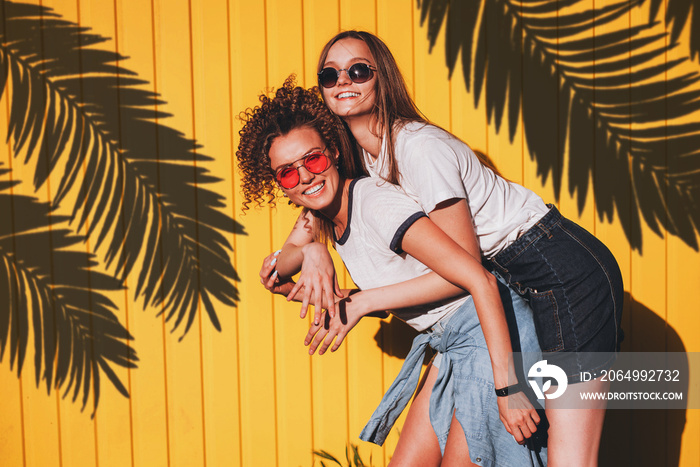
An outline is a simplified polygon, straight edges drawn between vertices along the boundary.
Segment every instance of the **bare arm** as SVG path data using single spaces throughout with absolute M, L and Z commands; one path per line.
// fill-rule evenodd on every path
M 481 264 L 447 236 L 438 226 L 425 217 L 415 222 L 408 230 L 403 238 L 402 247 L 405 252 L 410 254 L 449 281 L 472 293 L 475 305 L 491 356 L 494 372 L 494 381 L 497 387 L 507 386 L 509 379 L 508 356 L 512 349 L 505 315 L 495 277 L 483 268 Z
M 368 312 L 384 310 L 395 310 L 400 317 L 400 309 L 411 306 L 422 305 L 460 296 L 465 294 L 464 289 L 449 282 L 436 272 L 432 272 L 405 282 L 375 289 L 365 290 L 355 296 L 355 307 Z M 469 208 L 465 199 L 454 198 L 441 203 L 430 213 L 430 220 L 459 246 L 473 257 L 480 265 L 481 255 Z
M 260 272 L 261 281 L 272 293 L 282 293 L 286 295 L 288 300 L 298 299 L 300 293 L 302 305 L 300 316 L 305 317 L 309 304 L 327 303 L 330 316 L 335 316 L 335 309 L 336 297 L 343 297 L 332 260 L 326 245 L 313 241 L 313 228 L 315 219 L 309 212 L 305 211 L 300 214 L 281 250 L 270 255 L 264 259 Z M 322 306 L 315 306 L 314 319 L 315 324 L 320 322 Z M 301 274 L 295 284 L 291 279 L 297 272 Z
M 455 242 L 477 260 L 481 262 L 481 253 L 470 210 L 466 200 L 462 198 L 454 198 L 438 204 L 434 210 L 429 213 L 430 220 L 432 221 Z
M 429 218 L 421 218 L 410 227 L 404 236 L 402 244 L 403 250 L 425 264 L 446 279 L 471 293 L 488 348 L 494 375 L 494 383 L 497 388 L 505 387 L 517 381 L 512 358 L 509 358 L 512 348 L 509 331 L 495 277 L 483 268 L 482 264 L 464 250 L 434 223 Z M 505 398 L 498 398 L 501 419 L 509 432 L 520 442 L 536 430 L 535 424 L 539 422 L 538 415 L 521 392 L 506 399 L 518 402 L 518 408 L 510 410 Z
M 303 247 L 313 242 L 313 226 L 314 218 L 308 212 L 304 211 L 298 217 L 277 258 L 275 267 L 280 276 L 285 277 L 291 277 L 300 272 L 303 261 Z
M 266 258 L 260 272 L 261 280 L 269 290 L 286 295 L 289 300 L 294 299 L 303 302 L 300 316 L 305 317 L 309 303 L 319 303 L 321 295 L 325 303 L 331 303 L 329 310 L 331 316 L 335 314 L 334 296 L 343 297 L 338 284 L 337 275 L 330 256 L 325 246 L 313 242 L 313 224 L 315 220 L 308 212 L 302 212 L 296 222 L 280 253 L 275 260 L 271 255 Z M 391 309 L 396 310 L 404 307 L 425 304 L 462 295 L 464 290 L 449 283 L 434 272 L 401 284 L 365 291 L 355 298 L 356 308 L 362 307 L 365 313 Z M 460 246 L 476 259 L 480 261 L 480 252 L 468 205 L 465 199 L 452 199 L 441 203 L 430 213 L 431 220 Z M 296 285 L 288 280 L 303 269 L 303 275 Z M 319 324 L 321 311 L 319 306 L 314 313 L 314 322 Z M 280 280 L 285 287 L 275 287 Z M 304 288 L 301 297 L 297 293 Z

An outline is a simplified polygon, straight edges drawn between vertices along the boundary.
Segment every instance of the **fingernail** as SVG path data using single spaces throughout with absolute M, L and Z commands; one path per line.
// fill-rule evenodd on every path
M 314 324 L 315 325 L 317 325 L 315 326 L 319 325 L 319 321 L 316 321 L 315 319 Z
M 281 249 L 276 251 L 273 253 L 273 257 L 274 255 L 275 257 L 279 255 L 281 251 Z
M 278 271 L 276 269 L 271 276 L 272 277 L 276 277 L 278 275 Z
M 276 257 L 271 261 L 270 265 L 273 266 L 276 264 L 277 259 Z

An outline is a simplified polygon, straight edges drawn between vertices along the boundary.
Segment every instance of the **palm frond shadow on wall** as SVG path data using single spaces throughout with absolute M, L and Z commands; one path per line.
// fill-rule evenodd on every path
M 45 378 L 48 390 L 60 387 L 81 380 L 84 408 L 92 384 L 95 409 L 99 399 L 99 367 L 123 394 L 127 392 L 109 367 L 104 365 L 100 347 L 109 338 L 130 339 L 124 327 L 110 314 L 110 331 L 100 331 L 107 308 L 114 308 L 100 293 L 123 283 L 127 276 L 135 277 L 134 300 L 159 309 L 173 328 L 181 330 L 183 338 L 195 319 L 200 302 L 214 328 L 221 330 L 213 300 L 234 307 L 239 297 L 235 282 L 240 280 L 230 260 L 232 249 L 226 234 L 244 234 L 244 227 L 220 211 L 225 200 L 210 188 L 219 181 L 202 166 L 212 159 L 199 152 L 200 145 L 162 122 L 169 115 L 159 109 L 166 103 L 156 94 L 141 88 L 146 82 L 121 65 L 126 57 L 96 47 L 109 39 L 89 33 L 89 29 L 64 20 L 49 8 L 0 0 L 0 89 L 10 101 L 8 137 L 15 159 L 34 171 L 32 183 L 36 190 L 45 185 L 53 172 L 59 182 L 52 182 L 50 212 L 59 209 L 71 213 L 69 219 L 53 216 L 27 220 L 36 210 L 21 210 L 18 205 L 29 201 L 5 192 L 14 202 L 14 223 L 33 222 L 46 227 L 65 221 L 73 233 L 71 242 L 52 242 L 45 255 L 24 258 L 32 252 L 9 243 L 0 245 L 0 256 L 7 264 L 37 264 L 35 271 L 51 271 L 67 243 L 91 238 L 87 245 L 113 277 L 109 283 L 104 276 L 90 282 L 91 307 L 83 306 L 85 298 L 63 293 L 65 322 L 58 320 L 57 303 L 37 309 L 34 298 L 42 293 L 32 282 L 8 274 L 0 290 L 2 304 L 12 297 L 13 311 L 0 308 L 0 352 L 9 344 L 11 355 L 24 355 L 29 326 L 34 328 L 36 383 Z M 71 333 L 80 325 L 94 336 L 94 350 L 81 356 L 67 357 L 72 347 Z M 128 346 L 114 346 L 110 360 L 119 366 L 132 367 L 135 356 Z M 64 280 L 67 284 L 76 278 L 53 277 L 37 272 L 55 290 Z M 8 234 L 19 242 L 24 234 L 16 228 Z M 25 317 L 32 306 L 35 319 L 31 326 Z M 23 359 L 17 359 L 17 372 L 21 372 Z
M 568 149 L 568 179 L 570 195 L 576 196 L 579 211 L 584 208 L 591 179 L 598 215 L 611 222 L 616 214 L 632 247 L 642 251 L 642 219 L 660 237 L 665 231 L 682 239 L 688 245 L 698 251 L 697 235 L 700 228 L 700 123 L 683 121 L 683 117 L 700 110 L 700 77 L 696 71 L 681 71 L 680 65 L 689 59 L 666 59 L 668 52 L 682 45 L 676 42 L 686 22 L 690 21 L 691 36 L 687 58 L 696 57 L 700 50 L 700 0 L 669 0 L 666 12 L 659 12 L 660 0 L 650 0 L 648 22 L 612 29 L 635 8 L 644 6 L 645 0 L 606 2 L 595 10 L 582 10 L 582 0 L 490 0 L 486 1 L 424 0 L 418 3 L 423 24 L 426 20 L 431 50 L 442 28 L 446 28 L 446 62 L 452 75 L 460 52 L 467 91 L 473 89 L 475 107 L 483 96 L 489 121 L 499 132 L 504 118 L 508 121 L 509 137 L 513 139 L 521 112 L 526 143 L 544 182 L 551 175 L 557 200 L 561 196 L 565 153 Z

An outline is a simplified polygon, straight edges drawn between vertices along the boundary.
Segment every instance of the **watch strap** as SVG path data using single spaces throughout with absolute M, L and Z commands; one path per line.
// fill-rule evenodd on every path
M 515 394 L 523 391 L 523 388 L 521 384 L 517 383 L 516 384 L 502 388 L 498 389 L 495 389 L 495 392 L 498 397 L 506 397 L 506 396 Z

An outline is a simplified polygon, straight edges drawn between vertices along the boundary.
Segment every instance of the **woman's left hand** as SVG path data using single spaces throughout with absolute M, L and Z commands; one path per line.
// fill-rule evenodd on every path
M 360 299 L 360 294 L 354 294 L 347 298 L 342 299 L 336 302 L 336 308 L 337 312 L 335 316 L 331 318 L 329 313 L 324 313 L 319 324 L 311 326 L 304 341 L 304 345 L 309 346 L 309 354 L 313 355 L 318 347 L 319 355 L 323 355 L 332 343 L 331 352 L 336 351 L 340 346 L 347 335 L 367 312 L 364 309 Z
M 525 444 L 527 438 L 529 438 L 536 432 L 540 419 L 539 415 L 524 393 L 520 392 L 504 397 L 497 397 L 500 418 L 508 432 L 512 435 L 519 444 Z

